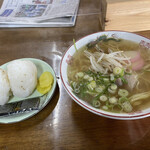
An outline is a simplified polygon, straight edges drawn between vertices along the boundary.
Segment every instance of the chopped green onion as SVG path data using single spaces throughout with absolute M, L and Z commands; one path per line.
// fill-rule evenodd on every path
M 123 73 L 126 75 L 132 75 L 132 73 L 126 72 Z
M 101 87 L 104 91 L 106 87 L 105 85 L 104 85 L 99 85 L 99 87 Z
M 105 83 L 109 83 L 109 78 L 103 78 L 103 80 Z
M 114 75 L 116 75 L 123 76 L 124 74 L 124 69 L 119 67 L 115 67 L 113 70 Z
M 124 77 L 120 77 L 120 78 L 124 84 L 125 84 L 129 83 L 127 81 Z
M 91 84 L 87 84 L 89 85 L 87 86 L 89 90 L 93 90 L 93 86 L 92 88 Z
M 93 88 L 96 88 L 96 82 L 95 81 L 91 81 L 90 83 Z
M 82 77 L 86 80 L 90 78 L 90 76 L 88 75 L 84 75 L 84 77 Z
M 127 97 L 129 93 L 127 90 L 123 89 L 119 89 L 118 94 L 119 96 L 123 97 Z
M 99 93 L 99 94 L 95 96 L 93 100 L 99 100 L 99 98 L 102 94 L 103 93 Z
M 132 111 L 133 108 L 131 104 L 127 101 L 123 103 L 122 106 L 123 110 L 128 113 Z
M 92 96 L 97 96 L 98 94 L 96 92 L 92 91 L 87 91 L 84 93 L 86 93 Z
M 120 97 L 119 99 L 119 103 L 122 103 L 129 100 L 128 99 L 127 97 Z
M 107 96 L 105 95 L 101 95 L 100 98 L 100 100 L 104 102 L 108 100 Z
M 109 101 L 106 101 L 106 106 L 111 109 L 113 109 L 114 105 L 115 104 L 110 104 Z
M 109 93 L 114 94 L 116 93 L 116 90 L 112 90 L 109 86 L 108 91 Z
M 80 92 L 79 87 L 78 89 L 74 89 L 75 94 L 76 93 L 79 93 Z
M 111 104 L 116 104 L 118 100 L 116 97 L 111 97 L 110 96 L 109 101 Z
M 88 80 L 89 81 L 93 81 L 93 77 L 89 77 Z
M 77 79 L 78 77 L 81 78 L 85 75 L 84 74 L 83 72 L 78 72 L 76 75 Z
M 101 104 L 100 101 L 96 100 L 93 100 L 92 105 L 96 108 L 100 107 Z
M 88 89 L 90 90 L 94 90 L 92 89 L 96 88 L 96 82 L 95 81 L 91 81 L 88 85 Z
M 75 39 L 73 39 L 74 47 L 77 53 L 78 50 L 76 46 Z
M 99 85 L 99 86 L 95 88 L 95 91 L 99 93 L 103 92 L 105 88 L 105 86 L 101 85 Z
M 115 80 L 115 78 L 113 74 L 110 74 L 110 80 L 113 81 Z
M 77 85 L 76 81 L 75 83 L 74 81 L 72 84 L 73 89 L 75 89 Z
M 111 84 L 110 88 L 112 89 L 110 90 L 117 90 L 117 85 L 115 84 Z
M 102 109 L 107 110 L 108 110 L 108 107 L 104 105 L 103 107 L 102 105 Z

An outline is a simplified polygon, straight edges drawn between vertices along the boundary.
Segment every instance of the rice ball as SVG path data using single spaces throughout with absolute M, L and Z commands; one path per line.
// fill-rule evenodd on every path
M 11 62 L 7 65 L 7 71 L 10 84 L 11 89 L 14 96 L 21 98 L 23 98 L 27 97 L 32 94 L 35 88 L 36 88 L 37 82 L 37 69 L 35 65 L 35 64 L 30 61 L 24 60 L 15 60 Z
M 7 104 L 7 102 L 9 99 L 10 86 L 8 78 L 6 71 L 0 68 L 0 105 L 4 105 L 6 102 Z

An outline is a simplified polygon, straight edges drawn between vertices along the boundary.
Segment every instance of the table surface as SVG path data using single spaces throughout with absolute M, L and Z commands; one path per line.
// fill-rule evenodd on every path
M 122 30 L 135 32 L 140 31 L 150 30 L 150 19 L 146 19 L 150 17 L 150 0 L 112 0 L 107 0 L 108 4 L 106 17 L 107 19 L 107 21 L 105 29 L 108 30 Z
M 49 104 L 40 112 L 31 118 L 21 122 L 13 124 L 0 124 L 0 150 L 47 150 L 82 150 L 86 149 L 91 150 L 101 149 L 106 150 L 114 149 L 125 150 L 129 149 L 133 150 L 150 149 L 150 118 L 141 119 L 141 120 L 128 121 L 114 120 L 98 116 L 89 112 L 81 107 L 70 98 L 63 87 L 60 80 L 58 78 L 58 84 L 55 92 Z M 75 27 L 67 28 L 29 28 L 7 29 L 0 29 L 0 65 L 14 59 L 26 57 L 31 57 L 41 59 L 50 64 L 54 69 L 58 77 L 59 75 L 59 65 L 61 57 L 66 50 L 72 43 L 72 39 L 78 39 L 86 35 L 96 32 L 101 31 L 100 19 L 99 0 L 92 1 L 88 0 L 82 0 L 79 11 L 79 15 L 77 18 L 77 22 Z M 150 38 L 150 31 L 136 32 L 149 38 Z

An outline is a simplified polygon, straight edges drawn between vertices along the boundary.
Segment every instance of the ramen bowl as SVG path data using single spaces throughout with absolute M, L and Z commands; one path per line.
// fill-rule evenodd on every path
M 148 49 L 150 48 L 150 40 L 142 36 L 135 34 L 127 32 L 121 31 L 103 31 L 105 32 L 100 32 L 89 35 L 86 36 L 77 41 L 76 41 L 75 45 L 73 44 L 65 53 L 62 59 L 60 67 L 60 73 L 62 82 L 67 92 L 74 101 L 82 107 L 87 110 L 95 114 L 100 116 L 109 118 L 113 119 L 126 120 L 131 120 L 144 118 L 150 116 L 150 107 L 149 107 L 135 111 L 126 113 L 122 112 L 119 113 L 107 111 L 93 107 L 92 105 L 81 98 L 80 98 L 74 93 L 70 84 L 69 83 L 68 74 L 67 70 L 68 66 L 72 64 L 71 62 L 73 61 L 73 56 L 76 52 L 76 51 L 89 43 L 98 39 L 98 37 L 105 35 L 109 38 L 121 39 L 128 40 L 134 42 L 135 42 L 141 47 Z

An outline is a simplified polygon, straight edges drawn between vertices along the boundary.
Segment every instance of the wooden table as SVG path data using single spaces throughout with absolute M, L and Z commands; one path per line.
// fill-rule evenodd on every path
M 58 85 L 54 95 L 49 104 L 39 113 L 31 118 L 21 122 L 13 124 L 0 124 L 0 150 L 73 150 L 109 150 L 113 149 L 118 150 L 142 150 L 150 149 L 150 118 L 140 119 L 142 120 L 126 121 L 122 121 L 109 119 L 95 115 L 82 108 L 71 99 L 66 92 L 63 87 L 60 80 L 58 78 Z M 4 29 L 0 29 L 0 64 L 3 64 L 11 60 L 24 57 L 32 57 L 42 59 L 51 65 L 54 69 L 58 77 L 59 75 L 59 64 L 62 56 L 65 51 L 72 43 L 72 38 L 78 39 L 93 32 L 97 32 L 102 30 L 99 19 L 101 14 L 99 9 L 100 5 L 99 0 L 92 1 L 88 0 L 83 0 L 81 3 L 76 25 L 75 27 L 67 28 L 36 28 Z M 145 31 L 136 33 L 150 38 L 150 31 Z
M 107 21 L 105 29 L 108 30 L 121 30 L 130 31 L 132 32 L 150 30 L 150 19 L 148 19 L 150 15 L 150 0 L 107 0 L 108 4 L 106 17 Z

